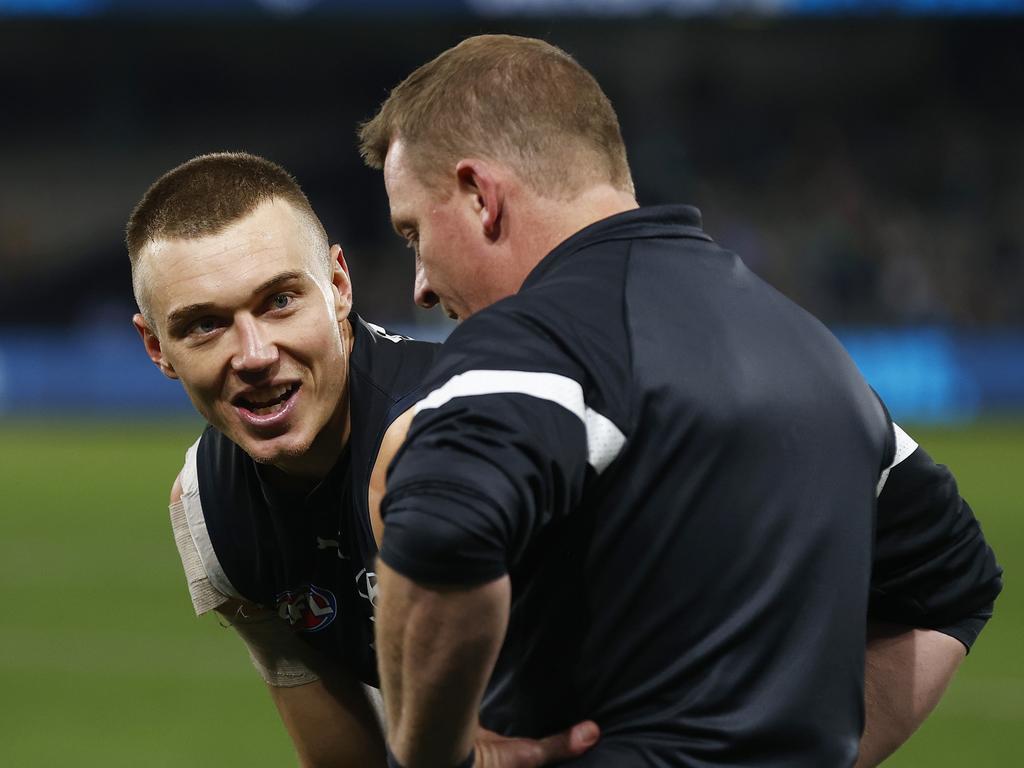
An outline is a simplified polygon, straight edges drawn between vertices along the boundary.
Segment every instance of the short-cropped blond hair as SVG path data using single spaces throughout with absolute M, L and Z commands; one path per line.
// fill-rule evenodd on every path
M 484 35 L 469 38 L 422 66 L 391 91 L 376 115 L 359 127 L 360 152 L 369 166 L 381 169 L 391 143 L 398 136 L 405 142 L 412 167 L 423 182 L 430 184 L 454 172 L 455 163 L 467 157 L 491 158 L 506 163 L 537 192 L 543 196 L 565 198 L 598 181 L 632 193 L 633 186 L 617 116 L 610 102 L 594 78 L 566 52 L 541 40 L 503 35 Z
M 139 309 L 152 326 L 142 256 L 147 245 L 156 241 L 171 239 L 194 239 L 217 234 L 254 211 L 262 203 L 276 199 L 286 201 L 309 221 L 313 241 L 328 267 L 330 255 L 326 231 L 297 182 L 284 168 L 262 157 L 242 152 L 218 152 L 195 157 L 165 173 L 153 183 L 131 213 L 126 228 L 125 240 L 132 268 L 133 289 Z

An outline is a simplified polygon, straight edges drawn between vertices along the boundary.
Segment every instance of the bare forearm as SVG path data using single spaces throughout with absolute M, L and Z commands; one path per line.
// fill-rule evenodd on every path
M 334 768 L 371 768 L 385 765 L 384 739 L 377 716 L 360 681 L 338 662 L 327 659 L 298 639 L 297 635 L 273 613 L 256 607 L 230 602 L 217 609 L 245 643 L 255 666 L 264 680 L 304 768 L 327 766 Z
M 463 760 L 472 748 L 480 702 L 507 628 L 510 589 L 507 577 L 473 588 L 428 588 L 417 584 L 380 563 L 378 570 L 377 644 L 382 686 L 388 722 L 388 741 L 394 755 L 405 767 L 455 765 Z
M 333 768 L 383 768 L 386 763 L 382 735 L 371 706 L 357 682 L 346 683 L 345 690 L 339 690 L 336 682 L 323 680 L 295 687 L 271 687 L 270 692 L 293 743 L 303 768 L 319 768 L 324 765 Z
M 964 646 L 956 639 L 937 631 L 913 629 L 903 627 L 875 625 L 870 631 L 866 654 L 865 697 L 866 721 L 856 768 L 872 768 L 880 763 L 905 742 L 936 706 L 966 652 Z

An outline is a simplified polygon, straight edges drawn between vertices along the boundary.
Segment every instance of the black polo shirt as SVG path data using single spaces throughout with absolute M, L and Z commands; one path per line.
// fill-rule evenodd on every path
M 863 723 L 865 621 L 871 599 L 888 619 L 945 627 L 969 644 L 979 629 L 999 588 L 998 570 L 971 514 L 943 473 L 921 451 L 911 463 L 884 408 L 839 343 L 821 323 L 766 284 L 703 232 L 695 208 L 669 206 L 629 211 L 596 223 L 563 242 L 534 269 L 519 293 L 469 318 L 452 335 L 428 378 L 410 435 L 389 475 L 382 557 L 394 569 L 420 582 L 481 583 L 510 573 L 513 591 L 510 627 L 484 702 L 483 724 L 506 734 L 542 736 L 589 717 L 601 724 L 603 740 L 577 764 L 599 766 L 840 766 L 853 764 Z M 901 490 L 899 504 L 875 501 L 883 476 Z M 885 594 L 871 591 L 873 571 Z M 906 468 L 919 480 L 900 480 Z

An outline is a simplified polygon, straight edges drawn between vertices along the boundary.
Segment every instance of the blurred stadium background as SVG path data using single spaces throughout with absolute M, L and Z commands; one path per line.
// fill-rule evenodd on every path
M 953 466 L 1009 576 L 999 610 L 938 711 L 892 766 L 1019 766 L 1024 748 L 1024 606 L 1014 575 L 1024 568 L 1021 478 L 1024 455 L 1024 0 L 259 0 L 0 0 L 0 414 L 0 766 L 250 766 L 294 763 L 288 741 L 237 640 L 215 622 L 193 619 L 164 510 L 170 483 L 200 426 L 180 392 L 149 365 L 128 322 L 134 308 L 121 230 L 130 209 L 156 175 L 197 153 L 240 148 L 268 156 L 293 171 L 350 261 L 359 311 L 375 321 L 418 336 L 444 337 L 447 320 L 411 307 L 411 260 L 389 227 L 380 175 L 360 166 L 353 130 L 410 69 L 470 33 L 500 31 L 541 36 L 564 47 L 595 73 L 619 110 L 642 203 L 689 202 L 703 209 L 708 232 L 836 330 L 894 413 L 938 459 Z

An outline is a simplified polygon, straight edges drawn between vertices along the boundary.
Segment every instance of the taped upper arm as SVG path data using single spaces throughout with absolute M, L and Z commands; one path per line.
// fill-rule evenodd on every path
M 197 615 L 201 615 L 226 603 L 230 599 L 211 584 L 188 525 L 183 497 L 184 496 L 180 472 L 172 486 L 169 501 L 169 513 L 173 535 L 185 575 L 193 607 Z
M 293 687 L 307 684 L 320 678 L 320 672 L 323 662 L 311 647 L 301 641 L 294 631 L 273 611 L 235 599 L 229 599 L 215 609 L 241 638 L 248 648 L 251 660 L 265 683 L 272 687 Z

